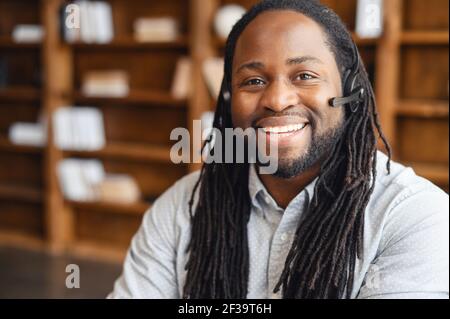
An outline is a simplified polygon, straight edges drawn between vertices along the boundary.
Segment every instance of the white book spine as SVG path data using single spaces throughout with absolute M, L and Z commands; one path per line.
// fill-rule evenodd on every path
M 113 39 L 113 28 L 112 13 L 111 4 L 104 2 L 95 2 L 96 10 L 96 17 L 97 29 L 96 27 L 97 35 L 97 43 L 110 43 Z
M 69 115 L 70 110 L 69 107 L 60 107 L 57 111 L 53 113 L 53 118 L 52 116 L 54 131 L 54 139 L 56 146 L 60 149 L 64 150 L 70 148 L 71 144 L 71 138 L 70 129 L 71 131 L 70 114 Z
M 356 26 L 355 31 L 358 36 L 362 38 L 375 38 L 380 37 L 383 31 L 383 0 L 358 0 L 357 7 Z
M 81 39 L 83 42 L 90 43 L 94 42 L 93 26 L 91 24 L 91 19 L 90 15 L 91 5 L 88 1 L 79 1 L 80 12 L 81 22 Z

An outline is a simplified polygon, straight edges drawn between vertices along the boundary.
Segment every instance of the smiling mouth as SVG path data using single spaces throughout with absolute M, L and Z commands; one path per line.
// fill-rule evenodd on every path
M 304 143 L 305 132 L 309 125 L 309 123 L 299 123 L 295 124 L 291 124 L 272 126 L 263 126 L 259 128 L 260 132 L 265 135 L 260 135 L 261 137 L 265 137 L 267 145 L 274 141 L 278 144 L 278 147 L 290 147 L 293 145 L 298 145 L 298 143 Z
M 266 133 L 285 134 L 294 133 L 299 131 L 306 127 L 307 123 L 303 123 L 299 124 L 292 124 L 280 126 L 274 126 L 262 127 L 261 129 Z

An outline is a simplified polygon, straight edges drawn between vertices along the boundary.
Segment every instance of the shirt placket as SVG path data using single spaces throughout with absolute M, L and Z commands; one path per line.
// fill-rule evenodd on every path
M 284 268 L 286 259 L 290 249 L 298 222 L 300 216 L 305 202 L 305 196 L 303 194 L 288 206 L 284 212 L 278 225 L 275 230 L 270 250 L 269 258 L 268 277 L 268 289 L 267 296 L 272 299 L 277 299 L 281 298 L 281 288 L 277 293 L 273 293 L 273 290 L 279 279 Z M 276 213 L 275 211 L 271 211 L 271 213 Z

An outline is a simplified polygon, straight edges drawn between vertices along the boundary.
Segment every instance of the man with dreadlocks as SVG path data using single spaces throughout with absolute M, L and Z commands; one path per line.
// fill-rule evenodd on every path
M 140 229 L 133 239 L 125 261 L 123 272 L 109 297 L 120 298 L 448 298 L 448 195 L 430 182 L 416 175 L 412 169 L 390 161 L 390 151 L 378 123 L 374 94 L 363 64 L 349 32 L 336 14 L 314 0 L 274 0 L 261 2 L 249 10 L 234 26 L 226 43 L 224 77 L 214 119 L 214 127 L 224 134 L 226 128 L 259 128 L 272 133 L 262 138 L 276 139 L 278 143 L 278 170 L 272 175 L 259 173 L 258 164 L 244 163 L 205 163 L 201 170 L 184 177 L 162 195 L 145 215 Z M 376 149 L 378 135 L 386 145 L 388 157 Z

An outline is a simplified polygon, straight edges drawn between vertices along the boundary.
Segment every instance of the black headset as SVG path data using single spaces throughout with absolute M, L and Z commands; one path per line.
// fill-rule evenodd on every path
M 356 60 L 351 68 L 347 70 L 344 76 L 344 80 L 343 97 L 337 97 L 331 98 L 328 102 L 330 106 L 335 107 L 348 104 L 352 113 L 356 112 L 360 103 L 363 102 L 364 98 L 365 91 L 363 87 L 358 84 L 359 73 L 360 63 L 360 58 L 358 53 L 357 48 L 355 43 L 353 43 L 353 49 Z

